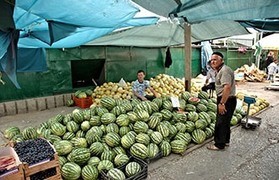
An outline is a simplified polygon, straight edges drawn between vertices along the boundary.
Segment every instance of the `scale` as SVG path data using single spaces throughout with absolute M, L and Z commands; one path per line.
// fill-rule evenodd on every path
M 244 102 L 248 104 L 248 108 L 247 110 L 246 117 L 242 119 L 241 124 L 243 128 L 250 129 L 254 130 L 256 127 L 260 126 L 261 122 L 261 118 L 256 117 L 252 116 L 249 116 L 250 106 L 250 105 L 255 103 L 256 101 L 256 99 L 254 97 L 244 96 Z

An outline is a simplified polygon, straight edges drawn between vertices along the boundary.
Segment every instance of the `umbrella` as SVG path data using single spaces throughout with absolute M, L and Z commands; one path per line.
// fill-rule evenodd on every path
M 260 46 L 263 50 L 279 50 L 279 33 L 275 33 L 275 34 L 270 35 L 263 38 L 256 43 L 253 47 L 254 48 L 256 48 L 256 46 Z

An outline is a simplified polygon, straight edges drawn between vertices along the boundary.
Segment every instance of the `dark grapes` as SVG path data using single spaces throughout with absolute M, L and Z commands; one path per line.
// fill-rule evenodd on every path
M 55 153 L 53 149 L 47 141 L 43 139 L 39 138 L 34 140 L 29 140 L 17 143 L 14 147 L 15 150 L 21 162 L 25 162 L 31 165 L 41 162 L 45 160 L 50 160 L 54 159 L 54 153 Z

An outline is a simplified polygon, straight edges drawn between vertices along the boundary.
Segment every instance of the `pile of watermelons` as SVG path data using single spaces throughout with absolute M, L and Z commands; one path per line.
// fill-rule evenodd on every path
M 182 153 L 186 150 L 190 143 L 201 144 L 208 138 L 213 137 L 217 111 L 216 99 L 210 98 L 206 92 L 200 92 L 196 98 L 188 92 L 184 92 L 179 98 L 181 111 L 174 110 L 171 101 L 169 97 L 157 98 L 151 101 L 141 101 L 137 99 L 126 100 L 116 100 L 110 97 L 105 97 L 101 99 L 100 106 L 94 106 L 89 109 L 82 110 L 77 108 L 71 113 L 65 115 L 59 114 L 43 123 L 38 127 L 27 127 L 21 131 L 16 127 L 10 127 L 4 133 L 5 137 L 14 142 L 19 142 L 39 137 L 43 137 L 49 140 L 54 146 L 59 156 L 61 167 L 62 176 L 66 179 L 97 179 L 100 175 L 101 171 L 107 172 L 107 176 L 113 179 L 123 179 L 133 176 L 141 171 L 141 166 L 136 162 L 130 162 L 130 155 L 146 160 L 156 157 L 160 152 L 163 156 L 167 156 L 171 153 Z M 243 116 L 236 111 L 232 120 L 232 124 L 237 124 Z M 125 166 L 127 168 L 119 168 Z

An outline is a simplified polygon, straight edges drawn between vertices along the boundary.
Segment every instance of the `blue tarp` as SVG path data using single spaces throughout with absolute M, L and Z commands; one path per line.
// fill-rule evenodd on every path
M 81 1 L 77 0 L 15 0 L 0 0 L 0 16 L 0 47 L 0 61 L 2 68 L 14 84 L 18 87 L 16 76 L 16 71 L 44 71 L 46 67 L 45 64 L 45 51 L 37 48 L 68 48 L 82 45 L 92 40 L 110 33 L 119 28 L 134 26 L 142 26 L 156 23 L 159 17 L 138 18 L 134 16 L 139 12 L 139 8 L 127 0 L 85 0 Z M 19 50 L 19 57 L 21 57 L 17 65 L 17 57 L 12 55 L 17 51 L 14 44 L 15 40 L 17 46 L 21 48 L 35 48 L 31 50 L 23 49 Z M 12 42 L 11 36 L 14 31 L 19 31 L 19 37 L 15 37 Z M 16 69 L 18 66 L 21 69 Z M 29 57 L 30 59 L 26 62 Z

